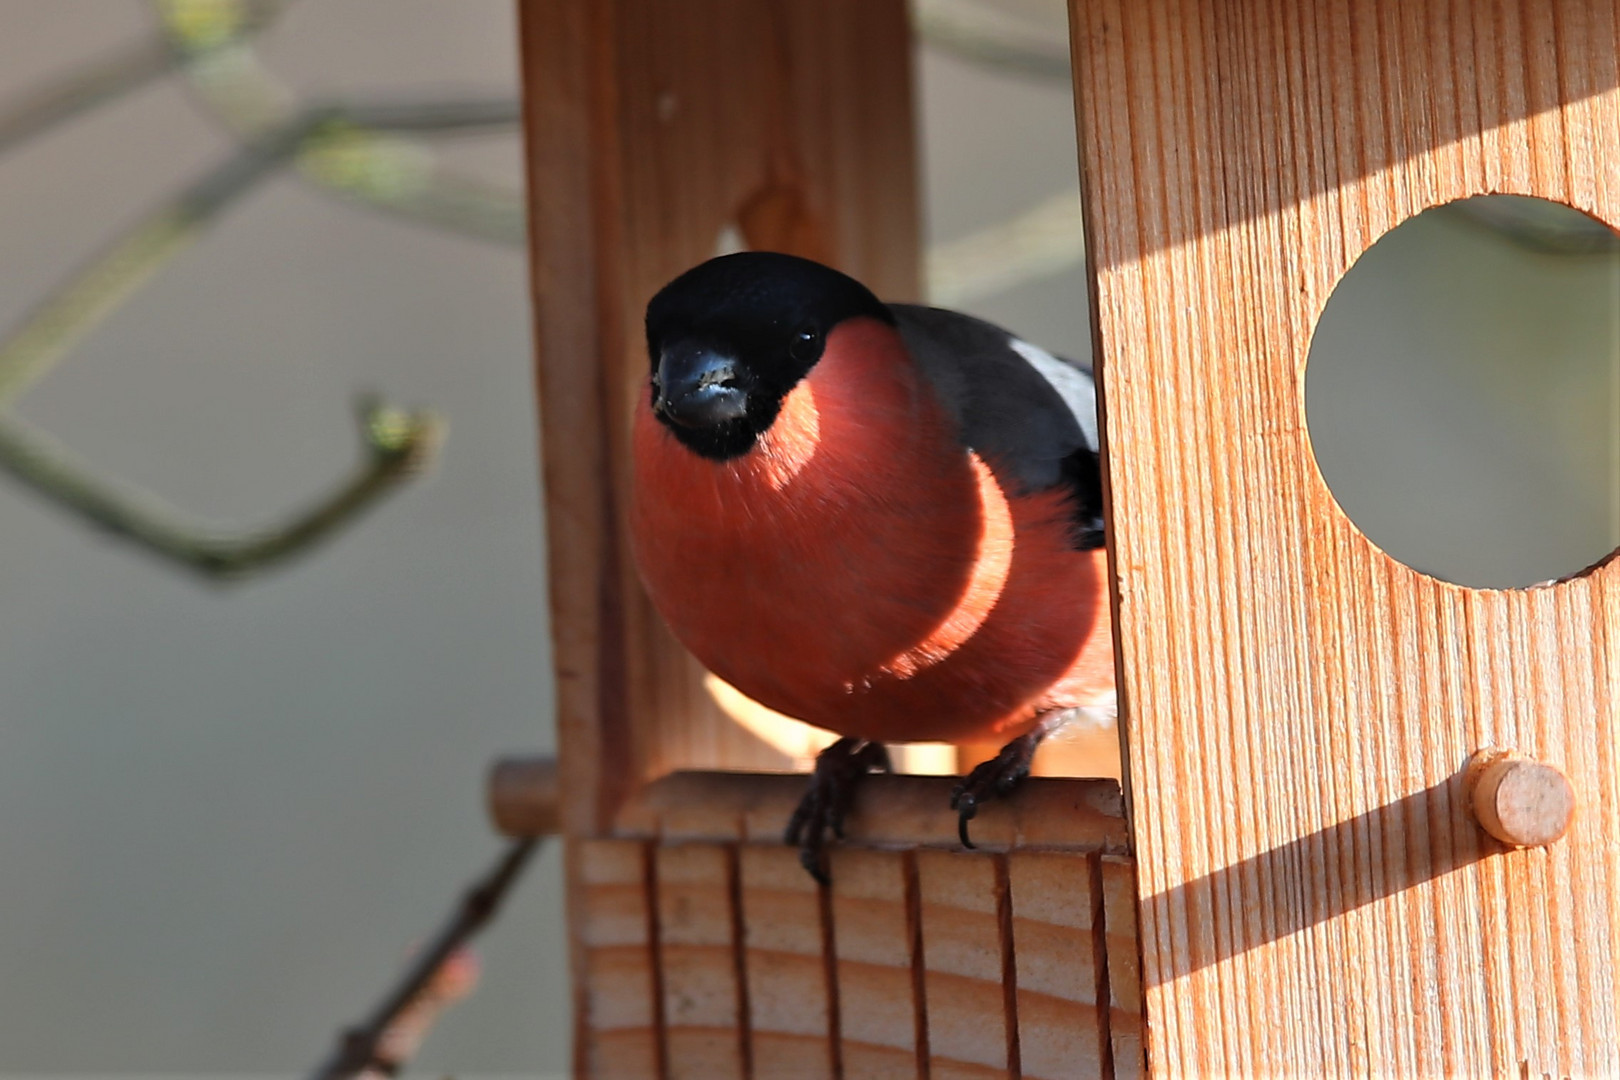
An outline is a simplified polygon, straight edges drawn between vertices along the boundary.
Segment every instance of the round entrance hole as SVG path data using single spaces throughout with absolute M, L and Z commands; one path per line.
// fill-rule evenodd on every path
M 1426 210 L 1385 235 L 1356 262 L 1331 295 L 1314 331 L 1306 368 L 1305 397 L 1311 444 L 1320 470 L 1341 507 L 1363 532 L 1391 556 L 1430 576 L 1472 587 L 1517 588 L 1580 572 L 1620 547 L 1620 238 L 1605 225 L 1567 206 L 1539 199 L 1494 194 Z

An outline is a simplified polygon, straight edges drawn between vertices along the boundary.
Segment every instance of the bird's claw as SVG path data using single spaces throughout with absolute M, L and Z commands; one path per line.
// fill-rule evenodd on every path
M 801 865 L 820 883 L 828 884 L 830 880 L 824 865 L 825 833 L 829 829 L 839 841 L 845 838 L 844 824 L 860 779 L 872 771 L 891 772 L 888 754 L 883 744 L 846 737 L 835 741 L 818 755 L 808 789 L 791 816 L 784 834 L 785 843 L 799 847 Z
M 960 784 L 953 791 L 951 809 L 958 811 L 958 830 L 960 841 L 965 848 L 972 849 L 976 848 L 969 837 L 968 822 L 977 815 L 978 801 L 974 794 L 963 790 Z
M 1052 729 L 1051 725 L 1042 724 L 1008 743 L 992 758 L 979 764 L 953 788 L 950 805 L 958 814 L 958 835 L 964 847 L 974 849 L 968 826 L 982 804 L 992 799 L 1005 797 L 1029 776 L 1035 750 Z

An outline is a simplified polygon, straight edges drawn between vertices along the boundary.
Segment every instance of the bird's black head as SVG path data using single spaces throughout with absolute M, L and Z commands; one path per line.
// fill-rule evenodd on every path
M 689 449 L 720 461 L 746 453 L 775 420 L 783 399 L 820 359 L 828 333 L 847 317 L 870 316 L 892 324 L 894 316 L 864 286 L 846 275 L 804 258 L 769 252 L 743 252 L 711 259 L 678 276 L 653 297 L 645 313 L 654 413 Z

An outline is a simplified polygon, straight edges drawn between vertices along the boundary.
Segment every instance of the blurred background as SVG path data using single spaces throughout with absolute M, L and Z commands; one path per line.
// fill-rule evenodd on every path
M 266 5 L 251 50 L 217 47 L 241 3 L 0 0 L 0 388 L 14 436 L 58 443 L 92 476 L 162 499 L 159 517 L 251 527 L 283 523 L 364 464 L 353 404 L 360 390 L 441 417 L 449 436 L 424 477 L 405 481 L 308 558 L 221 586 L 98 531 L 7 473 L 0 486 L 0 1074 L 299 1074 L 325 1053 L 338 1026 L 364 1012 L 463 887 L 499 851 L 482 809 L 483 771 L 498 754 L 552 749 L 551 686 L 519 192 L 514 23 L 511 0 L 316 0 Z M 1620 265 L 1611 234 L 1574 214 L 1499 204 L 1426 213 L 1383 240 L 1347 277 L 1319 325 L 1306 378 L 1310 429 L 1323 471 L 1348 513 L 1387 551 L 1429 573 L 1474 585 L 1522 585 L 1578 570 L 1620 545 Z M 1062 4 L 1053 0 L 943 0 L 916 4 L 920 127 L 931 294 L 1075 357 L 1089 357 Z M 481 945 L 482 985 L 438 1024 L 413 1068 L 423 1074 L 544 1076 L 566 1070 L 569 1025 L 558 856 L 545 851 Z M 187 78 L 172 72 L 53 126 L 51 89 L 161 36 L 160 13 L 195 53 Z M 144 222 L 118 273 L 152 272 L 121 303 L 101 278 L 108 316 L 74 341 L 38 304 Z M 240 132 L 276 127 L 311 102 L 339 102 L 406 135 L 375 138 L 338 124 L 263 161 L 243 156 Z M 195 236 L 150 214 L 202 177 L 210 228 Z

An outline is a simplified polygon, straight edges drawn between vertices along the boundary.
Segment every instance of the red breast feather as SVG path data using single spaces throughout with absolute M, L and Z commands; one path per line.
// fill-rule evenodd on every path
M 989 464 L 966 450 L 893 329 L 868 317 L 843 321 L 829 335 L 821 359 L 783 401 L 778 418 L 747 453 L 721 463 L 692 453 L 653 417 L 645 391 L 635 416 L 632 527 L 635 556 L 652 599 L 683 644 L 709 669 L 764 705 L 836 732 L 879 741 L 958 741 L 1019 735 L 1043 709 L 1096 702 L 1113 687 L 1102 554 L 1071 549 L 1068 500 L 1059 490 L 1010 496 Z

